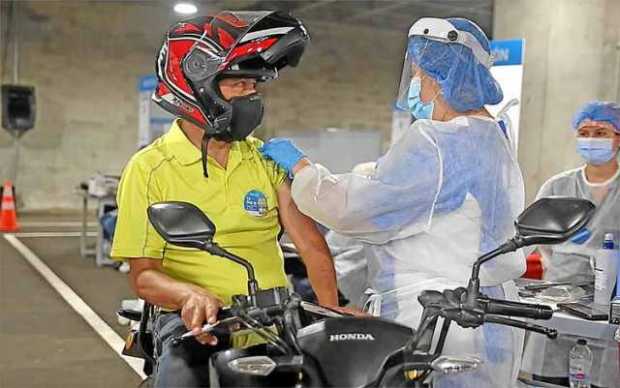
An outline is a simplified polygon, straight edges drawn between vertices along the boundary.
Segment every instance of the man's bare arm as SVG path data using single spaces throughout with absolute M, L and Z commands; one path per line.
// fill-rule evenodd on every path
M 320 304 L 330 307 L 338 307 L 338 296 L 336 276 L 334 265 L 328 246 L 313 220 L 301 213 L 292 199 L 289 184 L 285 183 L 280 186 L 277 191 L 279 207 L 280 220 L 288 235 L 295 245 L 306 266 L 310 282 Z
M 129 280 L 131 286 L 137 295 L 151 304 L 174 310 L 181 310 L 181 316 L 187 328 L 198 334 L 205 321 L 212 323 L 217 322 L 217 313 L 222 304 L 218 298 L 207 290 L 196 285 L 176 280 L 162 272 L 161 259 L 135 258 L 129 259 L 130 267 Z M 205 335 L 197 338 L 200 342 L 215 345 L 216 337 Z

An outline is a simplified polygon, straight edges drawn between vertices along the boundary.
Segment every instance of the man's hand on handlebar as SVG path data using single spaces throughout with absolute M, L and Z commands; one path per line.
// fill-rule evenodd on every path
M 204 345 L 216 346 L 218 338 L 207 333 L 201 333 L 202 327 L 206 322 L 210 324 L 217 322 L 217 315 L 219 310 L 222 306 L 222 302 L 215 296 L 206 290 L 196 287 L 191 290 L 185 297 L 182 302 L 181 317 L 187 329 L 192 331 L 197 341 Z

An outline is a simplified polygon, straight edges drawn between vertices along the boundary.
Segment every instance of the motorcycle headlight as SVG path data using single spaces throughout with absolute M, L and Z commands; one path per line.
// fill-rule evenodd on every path
M 233 370 L 239 373 L 260 376 L 267 376 L 273 372 L 276 367 L 276 363 L 270 358 L 266 356 L 251 356 L 249 357 L 243 357 L 228 362 L 228 366 Z

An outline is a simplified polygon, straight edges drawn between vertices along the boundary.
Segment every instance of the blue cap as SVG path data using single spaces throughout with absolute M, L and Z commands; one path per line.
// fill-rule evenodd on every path
M 443 97 L 450 106 L 458 112 L 479 109 L 488 104 L 495 105 L 502 101 L 503 95 L 500 85 L 493 77 L 488 68 L 479 62 L 470 48 L 460 44 L 442 42 L 426 38 L 422 36 L 414 36 L 409 39 L 408 48 L 408 53 L 414 63 L 439 84 Z M 470 20 L 462 18 L 449 18 L 447 19 L 458 31 L 465 31 L 473 35 L 480 44 L 482 48 L 490 54 L 490 46 L 489 41 L 482 29 Z
M 574 116 L 572 122 L 572 126 L 575 130 L 579 129 L 584 121 L 589 120 L 593 121 L 606 122 L 612 125 L 617 133 L 620 133 L 620 105 L 614 102 L 606 101 L 591 101 L 582 106 L 578 112 Z

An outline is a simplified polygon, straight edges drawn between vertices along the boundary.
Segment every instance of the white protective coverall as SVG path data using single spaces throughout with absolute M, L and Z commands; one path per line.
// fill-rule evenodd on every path
M 474 262 L 478 256 L 499 246 L 514 234 L 513 222 L 524 206 L 523 182 L 520 170 L 506 138 L 495 121 L 484 117 L 460 116 L 450 121 L 417 120 L 395 145 L 379 160 L 374 175 L 345 174 L 333 175 L 323 166 L 315 164 L 298 171 L 292 185 L 292 196 L 301 211 L 337 232 L 363 241 L 369 254 L 369 283 L 382 296 L 381 315 L 416 328 L 423 311 L 416 297 L 424 290 L 442 290 L 466 285 Z M 434 386 L 493 387 L 501 382 L 515 381 L 522 348 L 523 333 L 519 330 L 487 323 L 476 329 L 462 329 L 453 323 L 443 354 L 461 355 L 468 354 L 480 356 L 485 362 L 482 368 L 470 374 L 437 377 Z M 480 272 L 482 291 L 491 297 L 517 299 L 516 289 L 512 281 L 525 271 L 525 262 L 521 252 L 505 255 L 484 264 Z

